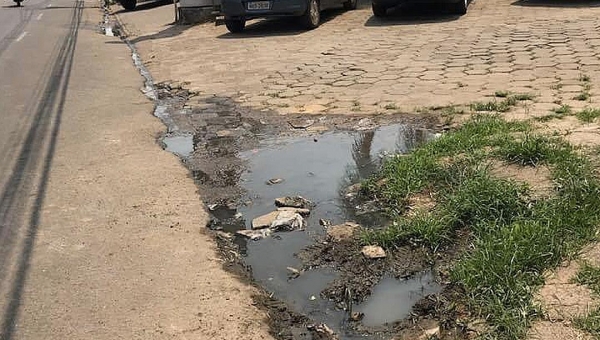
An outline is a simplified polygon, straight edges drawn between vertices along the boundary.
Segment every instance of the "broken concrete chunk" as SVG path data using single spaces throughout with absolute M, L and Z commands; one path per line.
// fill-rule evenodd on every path
M 238 235 L 243 236 L 248 238 L 254 241 L 257 240 L 265 238 L 271 235 L 272 231 L 273 230 L 267 229 L 261 229 L 259 230 L 240 230 L 235 233 Z
M 299 214 L 293 211 L 287 210 L 282 211 L 275 212 L 277 213 L 276 219 L 271 223 L 270 228 L 276 230 L 296 230 L 304 228 L 304 221 L 303 217 Z
M 257 217 L 252 220 L 252 229 L 260 229 L 267 228 L 271 227 L 272 223 L 276 220 L 279 214 L 278 210 L 270 213 Z
M 331 220 L 324 219 L 320 219 L 319 222 L 320 225 L 326 228 L 330 226 L 331 226 L 332 223 Z
M 370 246 L 365 246 L 363 247 L 361 252 L 365 257 L 373 259 L 384 258 L 386 257 L 386 253 L 382 247 L 378 246 L 368 245 Z
M 311 119 L 294 119 L 287 122 L 295 129 L 305 129 L 311 126 L 315 123 L 315 121 Z
M 346 223 L 328 227 L 327 231 L 327 235 L 335 241 L 338 242 L 351 239 L 356 231 L 358 230 L 360 226 L 353 222 L 346 222 Z
M 275 205 L 279 207 L 287 207 L 300 208 L 309 209 L 313 207 L 314 205 L 315 204 L 301 196 L 293 196 L 295 197 L 287 196 L 289 197 L 285 197 L 277 198 L 275 201 Z
M 424 339 L 422 340 L 433 338 L 431 337 L 435 337 L 437 339 L 440 334 L 440 327 L 438 326 L 424 331 L 423 335 L 418 339 Z
M 291 267 L 286 267 L 286 268 L 289 272 L 289 277 L 293 279 L 298 277 L 300 276 L 302 272 L 299 270 L 295 268 Z
M 299 214 L 303 216 L 306 216 L 310 214 L 311 210 L 309 209 L 299 208 L 285 207 L 281 207 L 276 210 L 281 211 L 292 211 Z
M 285 181 L 283 180 L 285 179 L 277 178 L 271 178 L 273 179 L 269 179 L 267 182 L 268 185 L 274 185 L 279 184 Z
M 352 314 L 351 312 L 350 320 L 355 321 L 359 321 L 363 319 L 364 317 L 364 313 L 360 312 L 353 312 Z

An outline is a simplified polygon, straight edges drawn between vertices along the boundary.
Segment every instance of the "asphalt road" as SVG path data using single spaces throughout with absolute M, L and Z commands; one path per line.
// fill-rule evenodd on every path
M 54 154 L 69 82 L 83 6 L 83 2 L 68 0 L 26 0 L 23 7 L 15 7 L 13 1 L 2 0 L 0 12 L 0 255 L 0 340 L 12 339 L 17 320 L 34 244 L 40 222 L 40 210 L 43 205 Z

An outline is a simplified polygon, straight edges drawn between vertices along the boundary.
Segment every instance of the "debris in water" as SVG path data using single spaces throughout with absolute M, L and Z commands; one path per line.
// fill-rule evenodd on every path
M 355 321 L 359 321 L 363 319 L 364 315 L 364 313 L 360 312 L 353 312 L 350 317 L 350 320 Z
M 361 188 L 361 184 L 359 183 L 349 186 L 345 191 L 345 197 L 348 199 L 352 199 L 356 197 Z
M 338 225 L 328 227 L 327 231 L 327 235 L 332 239 L 337 242 L 348 240 L 352 238 L 354 234 L 360 227 L 357 223 L 351 222 L 346 222 L 346 223 Z
M 267 185 L 274 185 L 279 184 L 285 181 L 283 180 L 285 179 L 277 178 L 272 178 L 267 181 Z
M 324 219 L 320 219 L 319 222 L 319 223 L 322 227 L 326 228 L 332 225 L 332 224 L 331 220 Z
M 293 211 L 289 210 L 282 211 L 278 211 L 277 217 L 271 224 L 270 228 L 276 230 L 303 230 L 305 223 L 303 217 L 299 214 Z
M 314 203 L 306 199 L 301 196 L 297 196 L 293 197 L 288 196 L 288 197 L 275 198 L 275 205 L 279 207 L 285 207 L 300 208 L 309 209 L 313 207 L 314 207 Z
M 313 125 L 314 125 L 315 121 L 311 119 L 294 119 L 296 120 L 291 120 L 287 122 L 293 127 L 291 128 L 298 129 L 305 129 Z
M 294 230 L 303 229 L 305 225 L 305 222 L 302 216 L 293 209 L 285 209 L 276 211 L 257 217 L 252 220 L 252 229 L 259 229 L 270 228 L 274 230 Z
M 292 279 L 299 277 L 301 275 L 301 271 L 295 268 L 289 266 L 285 268 L 290 272 L 289 275 Z
M 382 247 L 378 246 L 368 245 L 370 246 L 364 246 L 361 251 L 361 252 L 365 257 L 373 259 L 384 258 L 386 257 L 386 253 Z
M 262 229 L 258 230 L 240 230 L 235 233 L 238 235 L 240 235 L 248 238 L 254 241 L 262 239 L 267 237 L 271 235 L 272 231 L 271 229 Z
M 310 302 L 311 301 L 315 301 L 316 299 L 317 298 L 313 295 L 309 297 Z
M 314 325 L 313 323 L 313 325 L 309 325 L 308 324 L 307 329 L 316 333 L 322 336 L 325 336 L 327 340 L 328 339 L 338 339 L 338 338 L 333 330 L 325 324 Z

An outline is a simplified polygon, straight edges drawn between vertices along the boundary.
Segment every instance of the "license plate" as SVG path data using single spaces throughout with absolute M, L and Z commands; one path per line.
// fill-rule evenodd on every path
M 248 2 L 247 7 L 248 5 L 248 10 L 269 10 L 271 5 L 271 2 L 269 1 L 255 1 L 253 2 Z

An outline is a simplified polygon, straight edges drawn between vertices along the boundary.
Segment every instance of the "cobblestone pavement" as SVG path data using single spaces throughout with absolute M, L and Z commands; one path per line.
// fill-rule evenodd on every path
M 244 34 L 230 35 L 223 26 L 201 25 L 179 30 L 163 26 L 153 33 L 142 32 L 142 17 L 126 14 L 126 30 L 139 35 L 135 40 L 146 56 L 151 70 L 158 80 L 188 81 L 191 88 L 207 95 L 231 96 L 245 105 L 261 109 L 274 109 L 280 112 L 378 113 L 393 111 L 412 111 L 416 108 L 468 103 L 481 100 L 497 91 L 527 92 L 537 95 L 527 112 L 549 112 L 560 100 L 576 108 L 591 105 L 597 99 L 593 84 L 600 80 L 600 8 L 592 3 L 547 1 L 511 2 L 507 0 L 476 0 L 470 5 L 468 14 L 460 17 L 435 12 L 395 15 L 385 20 L 375 19 L 367 6 L 352 12 L 336 11 L 324 14 L 327 21 L 318 29 L 306 32 L 287 20 L 250 22 Z M 584 101 L 572 99 L 583 94 Z

